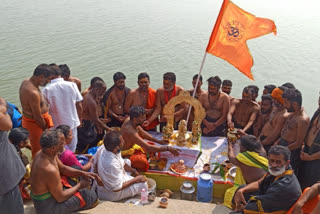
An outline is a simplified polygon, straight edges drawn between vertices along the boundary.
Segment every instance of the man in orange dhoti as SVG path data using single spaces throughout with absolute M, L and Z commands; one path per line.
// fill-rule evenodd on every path
M 34 71 L 32 78 L 27 79 L 22 82 L 19 90 L 20 100 L 22 108 L 23 115 L 22 122 L 22 126 L 28 130 L 30 134 L 29 138 L 31 143 L 32 157 L 40 150 L 40 137 L 43 131 L 44 130 L 53 126 L 52 118 L 48 113 L 49 108 L 38 86 L 44 86 L 50 81 L 51 73 L 51 69 L 49 65 L 45 64 L 39 64 Z

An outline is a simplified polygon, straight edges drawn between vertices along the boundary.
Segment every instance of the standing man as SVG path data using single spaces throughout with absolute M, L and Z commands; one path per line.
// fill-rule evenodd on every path
M 60 64 L 62 65 L 59 65 L 59 69 L 61 70 L 61 77 L 66 81 L 72 82 L 76 84 L 80 92 L 81 92 L 81 80 L 75 77 L 70 76 L 71 73 L 69 68 L 68 65 L 64 64 Z
M 289 114 L 283 104 L 284 104 L 284 100 L 282 96 L 283 92 L 283 90 L 279 88 L 275 88 L 271 94 L 272 100 L 273 109 L 270 115 L 269 114 L 269 118 L 265 124 L 262 128 L 259 138 L 260 141 L 264 147 L 267 153 L 271 147 L 278 139 L 280 137 L 281 131 L 289 115 Z
M 208 92 L 203 93 L 200 97 L 199 100 L 202 105 L 206 111 L 206 117 L 203 121 L 201 125 L 202 131 L 205 136 L 212 136 L 210 137 L 219 136 L 223 137 L 226 136 L 226 128 L 227 130 L 226 121 L 230 103 L 228 95 L 220 91 L 221 83 L 221 79 L 217 76 L 211 77 L 207 80 L 208 82 Z
M 135 106 L 143 106 L 145 109 L 147 120 L 151 116 L 154 111 L 156 104 L 156 90 L 155 90 L 150 87 L 149 88 L 150 82 L 150 78 L 148 74 L 146 73 L 140 73 L 138 76 L 138 83 L 139 87 L 135 89 L 130 91 L 126 99 L 125 106 L 125 113 L 128 114 L 130 113 L 130 107 Z M 156 118 L 155 120 L 151 121 L 150 125 L 143 128 L 146 130 L 156 131 L 156 127 L 159 123 L 158 119 Z
M 0 189 L 0 207 L 1 213 L 8 213 L 23 214 L 24 212 L 23 202 L 19 188 L 19 182 L 23 177 L 25 173 L 25 168 L 13 144 L 10 143 L 8 139 L 8 131 L 10 131 L 12 127 L 12 123 L 10 117 L 7 113 L 7 104 L 5 100 L 0 96 L 0 166 L 1 170 L 0 177 L 1 184 Z
M 130 90 L 130 89 L 125 86 L 125 81 L 126 77 L 123 73 L 119 72 L 118 72 L 113 75 L 114 84 L 105 94 L 103 98 L 103 103 L 105 106 L 105 111 L 108 115 L 108 116 L 111 120 L 112 121 L 107 124 L 109 127 L 121 127 L 124 121 L 124 120 L 129 116 L 125 115 L 124 106 L 126 98 Z
M 61 125 L 68 125 L 72 131 L 73 138 L 71 142 L 68 146 L 71 151 L 75 152 L 78 140 L 77 135 L 77 128 L 80 124 L 82 113 L 82 106 L 81 102 L 83 99 L 80 93 L 76 84 L 72 82 L 66 81 L 61 77 L 61 71 L 57 65 L 51 65 L 53 73 L 53 77 L 50 84 L 47 85 L 42 91 L 43 94 L 47 102 L 50 106 L 49 112 L 52 117 L 54 123 L 54 127 L 57 127 Z
M 203 83 L 203 79 L 202 75 L 200 75 L 198 84 L 196 90 L 195 97 L 193 98 L 200 99 L 198 98 L 202 95 L 201 94 L 205 93 L 205 91 L 201 89 L 201 87 Z M 197 74 L 193 76 L 192 85 L 193 85 L 193 89 L 190 89 L 188 90 L 190 94 L 190 96 L 192 96 L 195 89 L 196 82 L 198 78 L 198 74 Z
M 163 75 L 163 87 L 162 87 L 157 90 L 156 99 L 156 108 L 155 110 L 149 119 L 145 121 L 144 126 L 147 126 L 160 115 L 160 131 L 162 131 L 162 128 L 166 125 L 167 121 L 167 117 L 163 115 L 163 109 L 170 99 L 174 97 L 179 95 L 184 89 L 180 86 L 176 85 L 176 75 L 172 72 L 168 72 Z M 185 116 L 186 110 L 186 105 L 184 104 L 180 104 L 175 107 L 174 120 L 176 124 Z
M 242 99 L 234 99 L 231 104 L 228 114 L 227 119 L 229 129 L 230 128 L 236 128 L 241 129 L 248 134 L 253 134 L 253 130 L 252 126 L 256 118 L 259 111 L 259 105 L 255 102 L 253 100 L 253 89 L 252 89 L 248 87 L 244 87 L 242 95 Z
M 30 134 L 30 139 L 32 154 L 33 158 L 40 149 L 40 145 L 39 143 L 41 135 L 44 130 L 53 126 L 53 122 L 51 117 L 48 113 L 48 105 L 45 100 L 38 86 L 45 86 L 50 80 L 51 73 L 51 69 L 49 65 L 45 64 L 39 64 L 34 71 L 33 76 L 29 79 L 24 80 L 21 85 L 19 90 L 20 100 L 22 108 L 23 117 L 22 118 L 22 126 L 28 130 Z
M 105 119 L 99 118 L 99 114 L 98 107 L 99 104 L 97 100 L 105 94 L 106 86 L 104 82 L 100 81 L 96 81 L 93 85 L 88 94 L 84 98 L 82 102 L 82 106 L 83 108 L 81 125 L 78 128 L 78 142 L 76 150 L 80 153 L 85 152 L 89 146 L 96 146 L 95 143 L 97 143 L 97 133 L 101 133 L 105 130 L 109 130 L 109 127 L 105 123 Z
M 89 209 L 97 205 L 99 201 L 95 192 L 89 189 L 92 179 L 100 179 L 97 175 L 91 172 L 87 172 L 69 167 L 63 164 L 58 158 L 58 154 L 62 153 L 65 145 L 65 139 L 63 133 L 57 130 L 47 130 L 43 132 L 40 140 L 41 150 L 36 156 L 32 164 L 30 180 L 31 180 L 31 197 L 33 201 L 36 213 L 59 214 L 63 214 L 70 213 L 81 210 Z M 72 187 L 69 183 L 67 177 L 77 177 L 81 181 Z
M 269 117 L 272 111 L 272 98 L 270 94 L 263 94 L 261 98 L 262 100 L 260 106 L 260 110 L 256 120 L 253 125 L 253 128 L 254 136 L 258 137 L 259 136 L 262 129 L 262 128 L 269 119 Z
M 173 155 L 178 156 L 180 150 L 170 146 L 164 145 L 169 143 L 168 141 L 158 140 L 153 137 L 141 128 L 141 126 L 146 119 L 144 107 L 140 106 L 132 106 L 130 109 L 130 116 L 124 123 L 121 128 L 121 134 L 125 142 L 123 148 L 124 150 L 128 150 L 134 147 L 135 144 L 143 149 L 138 148 L 130 158 L 131 163 L 133 167 L 138 169 L 142 171 L 147 171 L 149 167 L 149 164 L 146 157 L 145 152 L 157 152 L 168 151 L 172 153 Z M 146 142 L 145 140 L 152 141 L 165 146 L 152 145 Z
M 281 132 L 281 138 L 275 143 L 283 146 L 287 146 L 291 153 L 291 158 L 290 162 L 293 169 L 298 176 L 298 169 L 300 168 L 301 162 L 300 156 L 301 148 L 303 144 L 307 131 L 309 124 L 309 118 L 302 107 L 302 96 L 300 91 L 296 89 L 289 89 L 284 92 L 282 96 L 284 99 L 284 105 L 288 112 L 291 113 L 286 122 Z

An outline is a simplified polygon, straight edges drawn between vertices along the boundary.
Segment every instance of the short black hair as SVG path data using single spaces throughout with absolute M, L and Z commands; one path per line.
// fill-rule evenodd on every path
M 223 79 L 222 86 L 228 86 L 232 87 L 232 81 L 230 80 L 226 80 L 228 79 L 224 80 Z
M 268 155 L 272 154 L 273 155 L 281 155 L 281 153 L 284 157 L 286 162 L 287 161 L 290 160 L 291 153 L 289 149 L 287 147 L 279 145 L 275 145 L 271 147 L 268 152 Z
M 52 63 L 49 65 L 51 69 L 51 75 L 54 76 L 60 76 L 61 75 L 61 71 L 58 66 L 57 64 L 53 63 Z
M 69 127 L 71 126 L 65 125 L 59 125 L 56 129 L 56 130 L 60 130 L 63 134 L 65 138 L 67 138 L 69 134 L 71 128 Z
M 8 137 L 17 150 L 18 151 L 20 151 L 20 149 L 19 145 L 21 141 L 24 141 L 28 139 L 29 135 L 29 131 L 26 129 L 22 127 L 18 127 L 11 130 Z
M 93 88 L 99 88 L 106 87 L 106 85 L 103 81 L 99 81 L 99 80 L 95 82 L 94 82 L 92 86 L 90 87 Z
M 285 83 L 281 86 L 284 86 L 290 89 L 295 89 L 296 88 L 293 83 L 288 82 L 286 83 Z
M 267 85 L 265 85 L 264 88 L 265 89 L 268 91 L 268 94 L 271 94 L 272 92 L 276 87 L 275 85 L 271 84 Z
M 176 77 L 175 73 L 171 72 L 168 72 L 163 75 L 163 80 L 169 80 L 173 82 L 176 82 Z
M 207 80 L 209 84 L 210 85 L 211 85 L 215 86 L 220 87 L 222 82 L 219 76 L 213 76 L 215 77 L 211 77 Z
M 272 102 L 272 98 L 271 94 L 265 94 L 261 96 L 262 101 L 267 100 L 271 102 Z
M 149 82 L 150 80 L 150 79 L 149 75 L 145 72 L 141 73 L 138 75 L 138 81 L 144 78 L 148 78 Z
M 62 134 L 62 132 L 58 130 L 52 129 L 48 129 L 44 130 L 40 138 L 40 145 L 42 149 L 50 148 L 54 146 L 58 145 L 59 141 L 59 134 Z
M 248 86 L 246 86 L 243 90 L 242 94 L 243 93 L 247 93 L 253 95 L 254 93 L 253 88 L 251 88 Z
M 49 65 L 47 64 L 41 64 L 39 65 L 38 65 L 35 69 L 33 73 L 34 76 L 39 76 L 44 75 L 42 76 L 47 77 L 51 76 L 51 69 Z
M 133 120 L 135 118 L 140 117 L 140 116 L 145 114 L 145 110 L 143 106 L 131 106 L 130 109 L 130 120 Z
M 261 144 L 257 139 L 255 136 L 251 135 L 245 135 L 240 137 L 240 143 L 247 151 L 258 152 L 261 148 Z
M 107 133 L 104 138 L 104 145 L 106 150 L 111 152 L 113 151 L 115 147 L 120 145 L 120 137 L 121 135 L 119 131 L 111 131 Z
M 91 79 L 90 83 L 90 87 L 92 87 L 95 82 L 99 81 L 103 82 L 105 81 L 101 78 L 99 77 L 95 77 Z
M 282 95 L 283 98 L 289 100 L 291 102 L 296 102 L 300 108 L 302 105 L 302 97 L 301 92 L 297 89 L 287 89 L 289 90 L 285 90 Z
M 114 82 L 115 82 L 121 79 L 126 79 L 126 76 L 121 72 L 116 72 L 113 76 L 113 78 Z
M 69 76 L 70 76 L 71 72 L 70 69 L 67 64 L 62 64 L 58 66 L 61 71 L 61 75 L 62 77 Z
M 259 87 L 255 85 L 249 85 L 248 87 L 252 89 L 254 94 L 258 95 L 259 91 Z
M 197 74 L 193 76 L 193 80 L 196 80 L 198 78 L 198 74 Z M 202 83 L 203 79 L 203 77 L 204 76 L 200 75 L 199 79 Z

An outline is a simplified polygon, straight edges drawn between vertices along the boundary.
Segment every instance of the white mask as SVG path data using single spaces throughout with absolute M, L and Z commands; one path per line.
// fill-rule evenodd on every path
M 278 170 L 272 170 L 270 166 L 268 166 L 268 170 L 270 174 L 274 176 L 278 176 L 282 174 L 286 171 L 286 166 L 285 165 L 282 167 L 277 169 L 280 169 Z

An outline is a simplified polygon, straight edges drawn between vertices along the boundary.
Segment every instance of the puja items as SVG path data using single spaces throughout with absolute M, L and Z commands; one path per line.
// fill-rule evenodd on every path
M 160 158 L 157 156 L 152 156 L 154 157 L 150 157 L 149 162 L 149 169 L 152 170 L 158 170 L 163 171 L 167 164 L 167 159 L 165 158 Z
M 150 191 L 148 194 L 148 200 L 150 201 L 154 201 L 156 197 L 156 193 L 154 191 Z
M 165 208 L 168 206 L 168 198 L 166 197 L 161 197 L 159 201 L 159 203 L 160 207 Z
M 164 140 L 169 140 L 173 133 L 174 129 L 172 125 L 168 124 L 167 125 L 163 127 L 162 132 L 163 141 Z
M 161 197 L 165 197 L 170 198 L 172 196 L 173 192 L 169 189 L 164 189 L 160 196 Z
M 186 165 L 185 167 L 184 160 L 179 160 L 179 162 L 171 164 L 170 170 L 178 174 L 183 174 L 187 172 L 188 171 L 188 167 Z
M 195 190 L 195 188 L 193 186 L 191 182 L 187 181 L 185 181 L 180 188 L 181 194 L 181 199 L 188 200 L 192 201 L 193 199 L 193 194 Z
M 197 121 L 193 121 L 192 126 L 192 132 L 191 143 L 195 145 L 197 145 L 199 141 L 199 139 L 201 135 L 201 128 Z
M 178 147 L 179 146 L 185 146 L 187 142 L 187 124 L 185 120 L 180 120 L 178 128 L 178 131 L 176 139 Z
M 207 173 L 204 173 L 200 174 L 197 184 L 197 201 L 202 202 L 211 202 L 212 200 L 213 182 L 211 175 Z
M 239 136 L 237 132 L 238 132 L 238 129 L 236 128 L 230 129 L 229 127 L 227 134 L 228 141 L 234 143 L 238 140 Z

